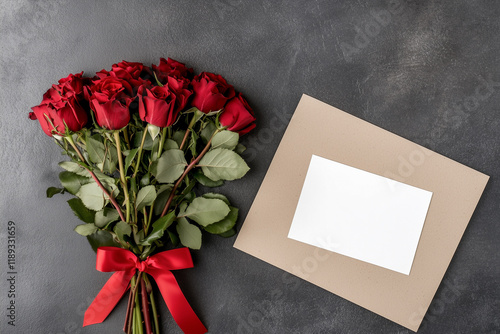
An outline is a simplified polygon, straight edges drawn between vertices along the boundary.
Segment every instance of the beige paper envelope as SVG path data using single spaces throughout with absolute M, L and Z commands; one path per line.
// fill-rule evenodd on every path
M 303 95 L 286 131 L 234 245 L 234 247 L 295 275 L 414 331 L 418 329 L 448 266 L 485 187 L 489 177 L 463 165 L 306 95 Z M 433 196 L 418 245 L 410 275 L 406 275 L 287 238 L 312 154 L 433 192 Z

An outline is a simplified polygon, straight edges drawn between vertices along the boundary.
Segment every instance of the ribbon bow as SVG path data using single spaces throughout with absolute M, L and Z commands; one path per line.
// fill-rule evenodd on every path
M 188 248 L 182 248 L 165 251 L 152 256 L 141 262 L 131 251 L 115 247 L 99 247 L 97 251 L 96 269 L 102 272 L 115 272 L 109 279 L 100 291 L 85 313 L 83 326 L 99 323 L 103 322 L 129 288 L 129 283 L 136 270 L 149 274 L 154 278 L 172 316 L 184 333 L 197 334 L 204 334 L 207 330 L 196 315 L 183 294 L 171 270 L 184 269 L 193 267 L 192 259 Z

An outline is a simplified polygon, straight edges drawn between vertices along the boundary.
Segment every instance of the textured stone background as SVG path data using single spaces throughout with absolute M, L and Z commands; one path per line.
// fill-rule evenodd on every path
M 485 173 L 492 177 L 423 323 L 419 333 L 500 333 L 500 233 L 499 142 L 500 66 L 500 2 L 463 0 L 451 1 L 281 1 L 267 0 L 169 1 L 1 0 L 0 5 L 0 166 L 2 181 L 0 192 L 1 219 L 0 232 L 0 333 L 117 333 L 121 327 L 126 304 L 123 301 L 103 324 L 81 329 L 83 311 L 110 275 L 94 271 L 94 254 L 84 239 L 72 231 L 79 222 L 62 198 L 45 199 L 45 188 L 58 183 L 60 151 L 27 116 L 31 106 L 38 105 L 45 90 L 60 78 L 83 70 L 90 75 L 121 60 L 157 63 L 159 58 L 169 56 L 201 70 L 219 73 L 247 96 L 258 117 L 258 129 L 244 139 L 251 171 L 243 180 L 229 183 L 222 190 L 241 211 L 240 226 L 252 202 L 301 94 L 305 93 Z M 406 329 L 308 283 L 284 276 L 280 270 L 232 248 L 233 241 L 205 235 L 202 251 L 194 252 L 195 269 L 176 272 L 190 303 L 212 333 L 410 333 Z M 6 240 L 8 220 L 15 221 L 17 228 L 17 270 L 16 327 L 7 326 Z M 164 308 L 161 320 L 164 333 L 181 332 Z M 281 297 L 270 298 L 277 291 Z

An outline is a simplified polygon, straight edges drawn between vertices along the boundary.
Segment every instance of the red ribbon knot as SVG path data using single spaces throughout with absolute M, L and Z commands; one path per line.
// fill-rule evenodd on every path
M 193 267 L 192 259 L 188 248 L 179 248 L 158 253 L 141 262 L 135 254 L 127 250 L 115 247 L 98 247 L 96 261 L 96 269 L 103 272 L 115 272 L 109 279 L 100 291 L 85 313 L 83 326 L 99 323 L 105 320 L 128 289 L 130 280 L 135 274 L 136 270 L 149 274 L 154 278 L 170 312 L 178 325 L 187 334 L 205 334 L 207 330 L 196 315 L 184 296 L 171 270 L 185 269 Z

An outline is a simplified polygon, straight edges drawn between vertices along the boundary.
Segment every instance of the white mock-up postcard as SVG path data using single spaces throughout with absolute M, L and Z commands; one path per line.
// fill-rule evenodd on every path
M 404 274 L 409 275 L 432 196 L 432 192 L 317 156 L 313 154 L 311 160 L 289 232 L 289 238 L 379 266 Z

